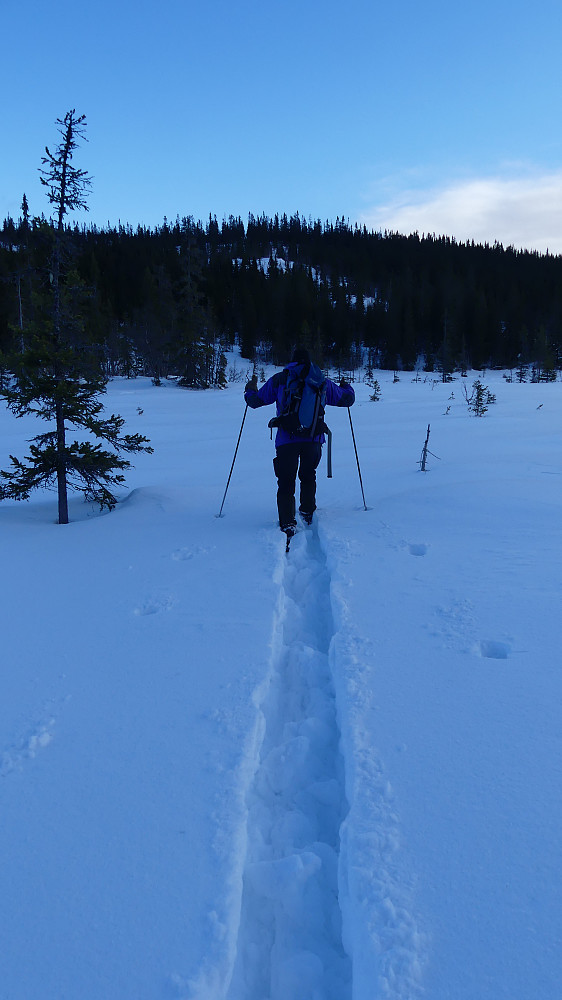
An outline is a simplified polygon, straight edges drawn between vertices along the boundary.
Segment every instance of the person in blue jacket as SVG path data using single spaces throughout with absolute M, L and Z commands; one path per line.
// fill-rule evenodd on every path
M 311 524 L 316 506 L 316 470 L 320 462 L 325 438 L 321 429 L 314 437 L 304 437 L 298 433 L 293 433 L 279 426 L 277 430 L 275 442 L 276 456 L 273 461 L 274 469 L 278 484 L 277 501 L 280 528 L 290 536 L 296 528 L 295 509 L 295 495 L 297 472 L 300 482 L 300 495 L 299 512 L 306 524 Z M 300 376 L 305 377 L 312 363 L 308 351 L 298 347 L 293 353 L 291 362 L 281 372 L 277 372 L 258 390 L 255 376 L 245 386 L 245 400 L 249 407 L 254 408 L 276 403 L 278 417 L 283 411 L 286 382 L 290 371 L 295 369 Z M 344 382 L 339 385 L 329 378 L 326 381 L 326 405 L 351 407 L 356 399 L 352 386 Z

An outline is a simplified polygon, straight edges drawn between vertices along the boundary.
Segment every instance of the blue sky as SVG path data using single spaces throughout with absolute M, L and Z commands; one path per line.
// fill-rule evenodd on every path
M 55 120 L 72 107 L 88 118 L 88 141 L 73 161 L 94 176 L 89 212 L 83 221 L 156 225 L 188 214 L 204 220 L 210 216 L 292 213 L 333 221 L 338 216 L 376 228 L 439 233 L 562 253 L 562 59 L 562 4 L 557 0 L 474 0 L 459 6 L 448 0 L 399 0 L 383 5 L 367 0 L 291 0 L 279 5 L 251 0 L 102 1 L 89 5 L 70 0 L 2 0 L 4 97 L 1 111 L 0 214 L 18 217 L 24 190 L 33 214 L 50 211 L 37 172 L 44 146 L 57 144 Z

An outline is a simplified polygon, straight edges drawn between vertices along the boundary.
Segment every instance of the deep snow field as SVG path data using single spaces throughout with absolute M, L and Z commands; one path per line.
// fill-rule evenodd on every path
M 56 494 L 35 494 L 28 503 L 1 503 L 2 695 L 0 702 L 0 1000 L 541 1000 L 560 1000 L 562 993 L 562 722 L 561 714 L 562 480 L 562 384 L 507 383 L 500 373 L 471 374 L 446 386 L 425 375 L 377 373 L 383 397 L 375 404 L 361 381 L 352 415 L 367 504 L 364 510 L 347 411 L 329 409 L 335 476 L 327 480 L 325 458 L 319 470 L 316 524 L 296 536 L 287 557 L 277 523 L 268 409 L 248 412 L 222 518 L 217 519 L 244 411 L 241 382 L 221 391 L 193 392 L 143 379 L 111 381 L 106 406 L 151 439 L 155 455 L 135 456 L 117 509 L 103 516 L 73 494 L 70 525 L 56 525 Z M 0 468 L 44 426 L 0 409 Z M 483 418 L 469 415 L 462 389 L 479 377 L 498 397 Z M 428 472 L 417 465 L 429 423 L 431 430 Z

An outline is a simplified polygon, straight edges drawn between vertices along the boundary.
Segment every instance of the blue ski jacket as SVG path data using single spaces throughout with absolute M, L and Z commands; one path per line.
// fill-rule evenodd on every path
M 297 362 L 290 362 L 282 372 L 277 372 L 267 380 L 259 390 L 247 388 L 244 394 L 245 402 L 252 408 L 256 409 L 262 406 L 276 403 L 278 417 L 282 413 L 284 400 L 287 371 L 296 371 L 299 376 L 306 366 Z M 339 387 L 333 380 L 326 378 L 326 405 L 349 407 L 354 404 L 355 398 L 354 388 L 348 384 Z M 325 439 L 324 434 L 320 433 L 313 438 L 309 438 L 299 434 L 293 434 L 279 427 L 276 434 L 275 443 L 276 447 L 290 443 L 312 440 L 323 444 Z

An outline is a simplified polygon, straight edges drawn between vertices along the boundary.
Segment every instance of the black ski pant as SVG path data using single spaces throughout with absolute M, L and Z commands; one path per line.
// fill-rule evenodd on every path
M 274 469 L 278 483 L 277 500 L 279 523 L 282 528 L 293 523 L 295 519 L 295 494 L 297 471 L 300 482 L 300 501 L 299 508 L 302 512 L 312 514 L 316 508 L 316 471 L 321 459 L 322 447 L 319 442 L 306 441 L 304 442 L 292 442 L 279 446 L 276 450 L 276 456 L 273 461 Z

